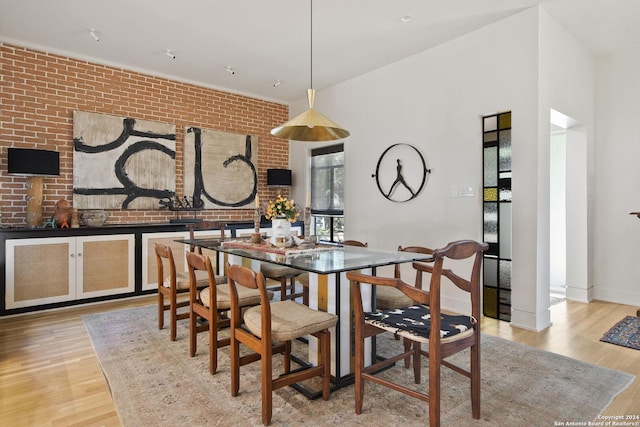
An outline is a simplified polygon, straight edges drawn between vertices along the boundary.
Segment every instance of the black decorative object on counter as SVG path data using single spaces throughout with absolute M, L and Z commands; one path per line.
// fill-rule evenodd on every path
M 196 212 L 204 209 L 204 201 L 199 198 L 189 197 L 185 196 L 181 197 L 176 196 L 172 198 L 165 198 L 159 201 L 161 208 L 165 207 L 170 210 L 176 212 L 176 218 L 169 221 L 173 223 L 185 223 L 198 222 L 199 220 L 196 216 Z M 185 219 L 179 219 L 179 212 L 193 212 L 193 218 Z

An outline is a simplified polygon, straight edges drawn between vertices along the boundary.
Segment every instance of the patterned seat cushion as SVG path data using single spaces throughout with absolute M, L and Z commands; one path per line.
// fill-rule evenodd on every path
M 365 313 L 365 322 L 372 325 L 396 334 L 413 340 L 428 343 L 431 326 L 431 317 L 429 308 L 419 305 L 411 305 L 406 307 L 379 311 L 370 313 Z M 453 341 L 471 336 L 477 323 L 475 319 L 470 316 L 441 314 L 441 327 L 440 336 L 443 343 Z
M 338 320 L 337 316 L 322 311 L 316 310 L 295 302 L 288 300 L 271 303 L 271 316 L 272 340 L 279 342 L 288 341 L 335 326 Z M 256 306 L 249 309 L 245 312 L 244 319 L 246 327 L 256 336 L 261 337 L 261 306 Z

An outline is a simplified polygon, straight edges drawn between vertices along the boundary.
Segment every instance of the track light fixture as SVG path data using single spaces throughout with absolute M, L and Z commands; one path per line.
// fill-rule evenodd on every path
M 276 80 L 274 80 L 273 85 L 273 87 L 277 87 L 281 85 L 281 81 L 278 79 Z
M 94 29 L 90 29 L 89 33 L 96 42 L 100 41 L 100 37 L 98 32 Z
M 166 55 L 172 59 L 176 59 L 176 56 L 175 55 L 171 50 L 167 49 L 165 53 Z
M 235 75 L 235 71 L 232 66 L 227 66 L 226 71 L 231 75 Z

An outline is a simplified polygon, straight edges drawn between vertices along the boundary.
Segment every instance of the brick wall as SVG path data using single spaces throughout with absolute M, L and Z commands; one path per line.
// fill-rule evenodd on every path
M 0 43 L 0 210 L 2 223 L 6 225 L 23 225 L 26 214 L 25 177 L 7 175 L 7 147 L 39 148 L 60 151 L 60 176 L 44 178 L 44 218 L 51 217 L 56 202 L 61 199 L 72 201 L 73 177 L 73 111 L 77 110 L 121 116 L 176 125 L 176 194 L 183 195 L 183 130 L 185 126 L 194 126 L 241 134 L 249 134 L 259 137 L 258 190 L 261 201 L 273 198 L 275 190 L 266 187 L 266 172 L 268 168 L 288 168 L 288 141 L 275 138 L 269 133 L 272 128 L 288 120 L 288 106 L 280 104 L 98 64 L 11 45 Z M 164 210 L 110 210 L 109 223 L 128 223 L 166 221 L 175 217 L 175 213 Z M 197 216 L 207 219 L 252 220 L 252 209 L 213 209 L 201 212 Z

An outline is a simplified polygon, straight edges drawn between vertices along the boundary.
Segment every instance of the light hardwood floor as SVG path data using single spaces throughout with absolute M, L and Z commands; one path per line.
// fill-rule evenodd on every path
M 0 425 L 12 426 L 121 426 L 90 340 L 81 320 L 82 315 L 104 311 L 155 303 L 155 295 L 139 298 L 5 318 L 0 319 Z M 605 415 L 640 415 L 640 351 L 600 342 L 600 337 L 612 326 L 626 315 L 635 315 L 636 307 L 600 302 L 596 301 L 589 304 L 567 302 L 552 307 L 552 327 L 538 333 L 511 327 L 508 323 L 486 318 L 482 320 L 483 332 L 606 367 L 630 373 L 638 377 L 627 390 L 620 394 L 604 412 Z M 597 389 L 575 391 L 581 393 L 598 393 Z

